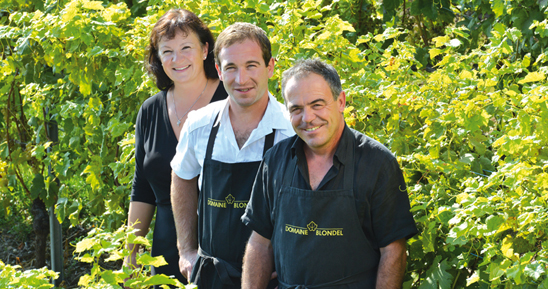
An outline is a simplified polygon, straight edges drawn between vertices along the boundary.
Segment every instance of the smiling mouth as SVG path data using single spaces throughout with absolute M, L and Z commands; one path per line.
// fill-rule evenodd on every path
M 317 126 L 315 127 L 304 129 L 305 131 L 310 132 L 317 130 L 320 126 Z
M 186 66 L 182 68 L 174 68 L 175 71 L 181 71 L 186 69 L 190 67 L 190 65 L 189 65 L 187 66 Z
M 237 91 L 242 92 L 247 92 L 253 88 L 246 88 L 244 89 L 236 89 Z

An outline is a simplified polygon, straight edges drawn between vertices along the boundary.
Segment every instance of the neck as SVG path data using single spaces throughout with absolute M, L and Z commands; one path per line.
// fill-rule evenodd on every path
M 201 94 L 205 87 L 208 80 L 206 77 L 201 77 L 194 81 L 187 83 L 182 84 L 180 83 L 175 83 L 171 88 L 174 97 L 179 103 L 179 100 L 186 101 L 186 100 L 190 101 L 194 100 Z M 211 79 L 209 82 L 211 83 Z
M 250 125 L 255 124 L 253 128 L 255 128 L 258 124 L 262 118 L 266 110 L 268 103 L 269 99 L 268 94 L 262 97 L 256 102 L 249 106 L 243 106 L 237 105 L 229 96 L 229 115 L 232 123 L 245 123 Z

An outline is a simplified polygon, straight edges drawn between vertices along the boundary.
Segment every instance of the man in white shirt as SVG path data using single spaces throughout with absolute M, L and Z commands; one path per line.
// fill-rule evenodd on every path
M 244 23 L 235 23 L 227 28 L 219 35 L 214 50 L 217 70 L 229 96 L 227 100 L 214 103 L 189 114 L 182 130 L 176 154 L 171 163 L 173 171 L 171 193 L 171 198 L 177 231 L 181 273 L 201 289 L 212 288 L 240 288 L 243 253 L 251 232 L 240 220 L 249 199 L 253 182 L 264 153 L 274 144 L 294 134 L 285 107 L 268 92 L 268 80 L 274 73 L 274 61 L 271 55 L 270 43 L 264 31 L 255 25 Z M 201 186 L 198 194 L 198 182 Z

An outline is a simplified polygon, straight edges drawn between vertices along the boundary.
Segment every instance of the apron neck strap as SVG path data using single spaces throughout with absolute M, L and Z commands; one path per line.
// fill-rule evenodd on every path
M 265 154 L 271 147 L 272 147 L 274 143 L 275 133 L 276 130 L 274 129 L 272 132 L 265 137 L 265 141 L 263 153 L 263 159 Z
M 344 184 L 343 182 L 344 189 L 349 190 L 353 190 L 354 184 L 354 169 L 355 161 L 354 157 L 355 145 L 355 140 L 352 136 L 352 142 L 349 151 L 346 153 L 348 157 L 347 159 L 350 160 L 344 166 Z
M 297 167 L 297 157 L 296 155 L 292 158 L 291 158 L 287 166 L 287 168 L 284 175 L 282 187 L 290 187 L 292 183 L 294 175 L 294 173 Z
M 218 131 L 219 127 L 219 123 L 217 121 L 219 117 L 220 112 L 217 114 L 213 123 L 213 126 L 210 133 L 207 146 L 205 158 L 206 159 L 208 160 L 211 159 L 213 147 L 215 141 L 216 135 Z

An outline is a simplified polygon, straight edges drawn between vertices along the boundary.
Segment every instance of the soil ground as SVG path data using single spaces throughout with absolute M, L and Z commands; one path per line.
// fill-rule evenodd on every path
M 34 243 L 35 235 L 32 231 L 29 233 L 14 232 L 8 228 L 0 228 L 0 260 L 6 264 L 15 265 L 20 265 L 23 270 L 35 269 L 35 258 Z M 64 275 L 64 280 L 60 287 L 65 288 L 78 288 L 78 282 L 80 277 L 91 272 L 91 264 L 80 262 L 75 259 L 73 253 L 76 244 L 78 240 L 87 235 L 89 229 L 78 226 L 79 227 L 71 227 L 63 231 Z M 104 269 L 118 270 L 121 266 L 121 261 L 117 262 L 112 262 L 101 264 Z M 50 243 L 48 235 L 46 250 L 46 260 L 48 269 L 51 269 Z

